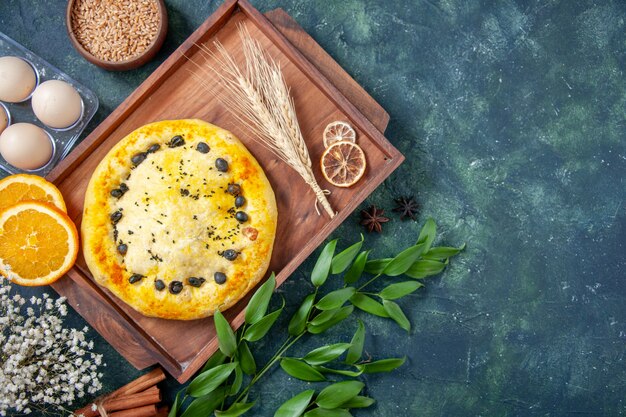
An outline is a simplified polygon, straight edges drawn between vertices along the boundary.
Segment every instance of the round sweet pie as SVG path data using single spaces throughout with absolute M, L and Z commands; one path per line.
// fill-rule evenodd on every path
M 148 124 L 131 133 L 112 148 L 95 170 L 87 188 L 81 229 L 84 258 L 96 281 L 143 315 L 172 319 L 188 320 L 206 317 L 232 306 L 262 279 L 269 265 L 276 231 L 277 215 L 275 197 L 270 184 L 258 162 L 232 133 L 200 120 L 173 120 Z

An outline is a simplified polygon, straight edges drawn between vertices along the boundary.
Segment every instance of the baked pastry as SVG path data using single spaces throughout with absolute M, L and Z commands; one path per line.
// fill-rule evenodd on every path
M 172 319 L 188 320 L 206 317 L 232 306 L 260 281 L 266 272 L 271 258 L 277 222 L 277 212 L 274 192 L 260 165 L 239 140 L 228 131 L 200 120 L 176 120 L 152 123 L 135 130 L 113 147 L 94 171 L 86 192 L 81 230 L 84 258 L 96 281 L 143 315 Z

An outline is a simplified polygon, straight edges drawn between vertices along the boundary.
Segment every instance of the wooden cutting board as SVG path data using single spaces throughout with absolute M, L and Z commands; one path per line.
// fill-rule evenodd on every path
M 228 0 L 211 16 L 143 83 L 48 176 L 61 190 L 66 200 L 70 217 L 80 226 L 85 189 L 94 169 L 111 147 L 133 130 L 147 123 L 164 119 L 201 118 L 230 130 L 242 140 L 262 165 L 275 190 L 279 213 L 279 221 L 274 253 L 269 271 L 276 271 L 279 286 L 402 161 L 403 157 L 382 135 L 389 119 L 388 114 L 310 37 L 282 9 L 274 10 L 263 16 L 245 0 Z M 333 188 L 329 199 L 337 214 L 333 219 L 315 213 L 313 193 L 287 166 L 253 141 L 244 127 L 240 125 L 215 96 L 201 90 L 189 71 L 196 67 L 186 57 L 200 64 L 207 58 L 197 53 L 199 44 L 211 45 L 218 39 L 237 60 L 242 59 L 237 32 L 238 23 L 245 23 L 252 36 L 259 41 L 272 57 L 280 62 L 287 82 L 291 87 L 300 123 L 314 166 L 314 172 L 323 187 L 331 188 L 323 179 L 317 163 L 323 151 L 321 135 L 326 124 L 335 120 L 345 120 L 354 126 L 368 161 L 368 170 L 359 183 L 348 189 Z M 141 316 L 92 280 L 81 253 L 73 269 L 53 286 L 109 343 L 133 365 L 139 369 L 158 363 L 182 383 L 190 378 L 217 348 L 217 340 L 211 318 L 187 322 L 173 321 Z M 235 329 L 243 322 L 243 313 L 249 296 L 224 313 Z

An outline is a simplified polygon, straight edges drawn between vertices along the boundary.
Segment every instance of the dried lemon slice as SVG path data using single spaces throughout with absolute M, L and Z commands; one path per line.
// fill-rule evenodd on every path
M 347 141 L 340 141 L 329 146 L 325 151 L 321 159 L 321 167 L 324 177 L 332 184 L 338 187 L 349 187 L 355 184 L 363 176 L 366 166 L 366 159 L 363 151 L 357 144 Z
M 354 143 L 356 142 L 356 133 L 354 129 L 347 123 L 342 121 L 336 121 L 327 125 L 324 131 L 323 136 L 323 142 L 326 149 L 333 144 L 342 141 L 348 141 Z
M 62 211 L 66 213 L 66 207 L 61 193 L 54 185 L 43 178 L 36 175 L 24 174 L 12 175 L 0 180 L 0 211 L 19 202 L 30 201 L 35 201 L 46 202 L 52 204 Z
M 54 282 L 64 275 L 72 266 L 76 259 L 78 251 L 78 234 L 75 226 L 68 216 L 51 204 L 38 202 L 21 202 L 0 211 L 0 274 L 19 285 L 30 286 L 46 285 Z

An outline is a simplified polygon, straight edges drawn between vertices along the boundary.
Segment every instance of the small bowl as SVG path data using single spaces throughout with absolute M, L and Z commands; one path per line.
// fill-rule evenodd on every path
M 74 34 L 71 21 L 72 11 L 76 0 L 69 0 L 66 11 L 66 25 L 68 34 L 71 42 L 75 49 L 88 61 L 95 65 L 108 70 L 117 71 L 124 71 L 137 68 L 149 62 L 157 53 L 161 47 L 166 37 L 168 26 L 168 17 L 166 8 L 163 0 L 156 0 L 159 14 L 159 24 L 156 36 L 152 42 L 142 53 L 124 61 L 107 61 L 93 55 L 83 47 Z

